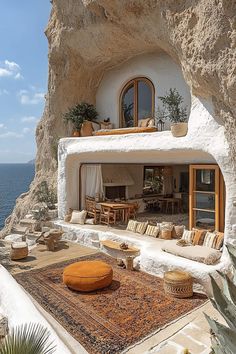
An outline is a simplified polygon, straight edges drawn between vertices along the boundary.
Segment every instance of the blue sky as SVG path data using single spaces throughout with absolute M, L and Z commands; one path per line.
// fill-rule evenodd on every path
M 49 0 L 0 0 L 1 9 L 0 16 L 0 163 L 26 162 L 34 158 L 36 153 L 35 134 L 35 127 L 42 114 L 45 102 L 44 96 L 47 91 L 48 65 L 47 55 L 48 53 L 48 44 L 44 31 L 46 27 L 50 13 L 51 5 Z

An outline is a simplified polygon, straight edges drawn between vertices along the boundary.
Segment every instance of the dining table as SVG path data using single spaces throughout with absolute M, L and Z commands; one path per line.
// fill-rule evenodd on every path
M 111 202 L 99 202 L 101 203 L 97 203 L 101 206 L 108 208 L 112 211 L 117 211 L 117 210 L 121 211 L 122 215 L 122 221 L 125 223 L 129 222 L 128 221 L 129 213 L 130 209 L 134 207 L 134 205 L 133 203 Z

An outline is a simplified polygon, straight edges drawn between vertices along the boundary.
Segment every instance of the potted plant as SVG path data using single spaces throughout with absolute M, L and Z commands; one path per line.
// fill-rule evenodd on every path
M 76 105 L 70 108 L 68 112 L 64 115 L 64 118 L 67 123 L 70 121 L 73 123 L 75 129 L 73 133 L 73 136 L 81 136 L 79 135 L 86 136 L 91 135 L 92 129 L 92 124 L 90 123 L 86 125 L 86 122 L 90 122 L 97 119 L 98 115 L 98 114 L 94 105 L 84 102 L 81 103 Z M 82 131 L 80 135 L 81 128 L 84 128 L 84 134 Z
M 171 131 L 173 136 L 176 137 L 186 136 L 188 130 L 187 115 L 187 106 L 183 106 L 183 98 L 178 92 L 174 87 L 174 89 L 170 88 L 169 92 L 164 96 L 159 97 L 162 102 L 163 106 L 163 115 L 165 119 L 169 119 L 173 124 L 171 126 Z

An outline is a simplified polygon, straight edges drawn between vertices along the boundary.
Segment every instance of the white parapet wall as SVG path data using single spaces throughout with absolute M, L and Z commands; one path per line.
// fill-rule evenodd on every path
M 188 134 L 184 137 L 178 138 L 174 138 L 170 131 L 150 133 L 86 137 L 82 138 L 65 138 L 60 140 L 58 153 L 59 157 L 58 182 L 58 197 L 59 219 L 63 219 L 69 207 L 78 208 L 79 202 L 79 169 L 82 163 L 118 163 L 193 164 L 202 164 L 207 163 L 218 164 L 220 168 L 225 182 L 226 192 L 225 219 L 225 242 L 230 243 L 236 243 L 236 213 L 236 209 L 233 205 L 236 200 L 236 186 L 233 182 L 235 177 L 235 172 L 230 160 L 228 152 L 228 145 L 225 136 L 225 130 L 223 124 L 215 119 L 212 104 L 210 100 L 206 101 L 193 96 L 191 100 L 191 109 L 189 120 Z M 224 250 L 222 260 L 228 256 Z

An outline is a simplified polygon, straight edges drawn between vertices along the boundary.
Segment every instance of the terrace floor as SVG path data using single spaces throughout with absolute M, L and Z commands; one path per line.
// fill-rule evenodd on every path
M 188 348 L 192 354 L 206 354 L 210 353 L 210 340 L 209 329 L 203 314 L 205 312 L 215 318 L 219 318 L 219 314 L 214 310 L 209 301 L 206 304 L 186 315 L 162 329 L 157 333 L 143 340 L 125 352 L 131 354 L 151 354 L 155 353 L 166 354 L 174 354 L 181 353 L 183 349 Z M 25 261 L 11 262 L 8 269 L 14 274 L 32 269 L 41 268 L 65 260 L 71 259 L 82 256 L 90 255 L 98 251 L 75 243 L 64 241 L 56 252 L 50 252 L 46 250 L 44 245 L 39 245 L 31 250 L 30 255 Z M 68 348 L 70 349 L 71 353 L 86 353 L 85 349 L 67 332 L 65 331 L 63 327 L 44 310 L 32 299 L 35 305 L 44 316 L 54 329 Z

